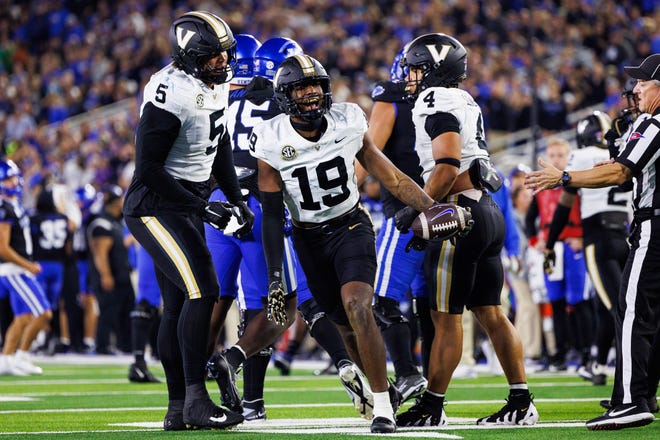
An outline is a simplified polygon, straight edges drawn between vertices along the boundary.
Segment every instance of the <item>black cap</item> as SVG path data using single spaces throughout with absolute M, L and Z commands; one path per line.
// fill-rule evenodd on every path
M 649 56 L 638 66 L 625 66 L 624 69 L 628 75 L 629 75 L 633 78 L 640 80 L 660 80 L 660 54 L 654 54 Z
M 123 190 L 117 185 L 111 184 L 104 187 L 103 191 L 105 196 L 105 203 L 108 204 L 122 197 L 123 195 Z

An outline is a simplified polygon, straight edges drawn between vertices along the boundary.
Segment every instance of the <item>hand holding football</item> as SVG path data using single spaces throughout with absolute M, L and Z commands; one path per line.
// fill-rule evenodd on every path
M 437 239 L 442 240 L 448 239 L 457 234 L 465 235 L 471 228 L 474 222 L 469 209 L 453 204 L 436 202 L 416 217 L 411 226 L 414 235 L 425 240 Z

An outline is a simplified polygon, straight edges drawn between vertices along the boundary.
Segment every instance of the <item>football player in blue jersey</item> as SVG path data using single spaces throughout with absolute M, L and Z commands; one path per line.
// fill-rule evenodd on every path
M 251 153 L 258 159 L 259 188 L 263 211 L 262 224 L 264 248 L 269 276 L 268 316 L 277 323 L 286 326 L 291 316 L 288 305 L 290 301 L 284 291 L 282 274 L 283 236 L 284 202 L 291 215 L 293 226 L 292 238 L 311 291 L 320 308 L 337 324 L 352 359 L 367 376 L 373 399 L 373 416 L 371 431 L 377 433 L 395 432 L 394 409 L 398 403 L 397 391 L 387 381 L 384 344 L 372 313 L 373 286 L 376 270 L 375 238 L 372 224 L 367 214 L 359 204 L 359 193 L 354 168 L 355 158 L 359 159 L 369 172 L 398 197 L 421 212 L 434 203 L 414 181 L 400 171 L 375 147 L 367 130 L 367 121 L 361 109 L 354 103 L 333 103 L 329 77 L 324 67 L 315 59 L 304 54 L 288 57 L 278 68 L 274 80 L 275 98 L 284 113 L 255 127 L 250 138 Z
M 42 374 L 42 369 L 32 363 L 28 351 L 37 334 L 47 326 L 52 316 L 51 307 L 36 277 L 42 270 L 41 264 L 32 261 L 32 245 L 29 218 L 21 203 L 22 183 L 21 171 L 13 161 L 5 159 L 0 161 L 0 297 L 9 297 L 14 317 L 6 333 L 0 363 L 0 375 L 19 375 Z
M 265 305 L 268 292 L 268 278 L 261 237 L 261 207 L 257 184 L 256 159 L 249 154 L 249 135 L 254 125 L 260 121 L 267 120 L 282 112 L 273 98 L 272 79 L 277 68 L 288 56 L 302 53 L 301 47 L 291 39 L 279 37 L 271 38 L 262 45 L 251 35 L 236 35 L 237 51 L 236 76 L 231 87 L 229 102 L 229 125 L 232 135 L 235 164 L 240 167 L 240 184 L 247 197 L 247 202 L 255 214 L 255 227 L 251 233 L 243 236 L 239 233 L 228 235 L 206 228 L 207 241 L 221 283 L 221 296 L 214 313 L 214 328 L 220 329 L 232 300 L 236 297 L 241 314 L 239 341 L 233 346 L 221 353 L 214 353 L 208 363 L 209 369 L 216 378 L 220 387 L 223 404 L 235 410 L 242 408 L 246 421 L 266 418 L 263 396 L 263 385 L 266 371 L 272 350 L 271 346 L 288 326 L 280 326 L 266 319 Z M 289 238 L 286 238 L 287 254 L 283 267 L 287 292 L 298 299 L 297 303 L 311 330 L 337 364 L 349 364 L 348 356 L 337 330 L 318 308 L 313 300 Z M 242 364 L 244 369 L 244 394 L 241 402 L 234 384 L 235 373 Z M 210 200 L 224 200 L 224 193 L 215 189 Z M 295 318 L 296 301 L 290 300 L 290 316 Z M 242 289 L 239 293 L 236 281 L 239 269 Z M 254 58 L 253 69 L 249 68 L 248 61 Z
M 83 315 L 83 344 L 82 349 L 83 353 L 93 353 L 97 347 L 95 341 L 98 322 L 98 302 L 89 285 L 88 278 L 89 271 L 88 256 L 89 252 L 86 234 L 86 229 L 94 215 L 100 208 L 101 196 L 91 184 L 87 184 L 75 190 L 76 200 L 82 215 L 81 223 L 73 233 L 73 249 L 78 277 L 78 296 Z
M 61 322 L 67 322 L 64 307 L 60 307 L 61 303 L 60 299 L 64 278 L 64 263 L 71 246 L 71 236 L 68 218 L 57 211 L 52 191 L 44 188 L 37 197 L 36 211 L 30 218 L 30 222 L 33 247 L 33 259 L 41 265 L 42 271 L 36 276 L 52 308 L 54 317 L 51 330 L 48 334 L 45 345 L 47 353 L 54 353 L 55 345 L 60 335 Z
M 431 321 L 422 265 L 424 256 L 423 250 L 407 247 L 413 236 L 412 230 L 402 234 L 394 225 L 394 214 L 406 205 L 381 186 L 381 197 L 385 219 L 376 239 L 377 253 L 379 264 L 376 276 L 374 303 L 374 312 L 395 370 L 396 379 L 395 384 L 405 400 L 423 393 L 428 381 L 418 372 L 413 356 L 410 323 L 401 310 L 401 303 L 408 302 L 408 291 L 412 296 L 413 311 L 419 320 L 422 340 L 422 362 L 425 376 L 427 372 L 430 348 L 433 338 L 433 325 Z M 390 72 L 390 80 L 377 83 L 371 94 L 373 102 L 368 131 L 377 147 L 401 170 L 416 181 L 419 185 L 423 185 L 419 160 L 414 148 L 415 134 L 412 118 L 413 103 L 407 98 L 405 78 L 406 73 L 400 63 L 404 50 L 400 50 L 394 59 Z M 359 181 L 366 173 L 362 168 L 358 168 Z
M 234 167 L 227 122 L 229 88 L 236 43 L 230 28 L 222 19 L 207 11 L 191 11 L 176 19 L 170 27 L 169 38 L 173 62 L 153 75 L 144 90 L 139 122 L 136 134 L 136 158 L 135 173 L 127 192 L 124 207 L 125 221 L 132 234 L 152 257 L 163 300 L 163 312 L 158 337 L 158 350 L 165 372 L 168 389 L 168 410 L 164 419 L 164 430 L 180 430 L 192 428 L 228 428 L 244 421 L 243 415 L 218 407 L 212 400 L 205 385 L 207 352 L 211 315 L 220 290 L 216 273 L 204 236 L 204 222 L 223 230 L 234 212 L 241 217 L 242 230 L 246 235 L 251 228 L 254 216 L 242 197 Z M 231 204 L 208 200 L 211 190 L 212 175 Z
M 142 246 L 136 243 L 135 250 L 137 277 L 137 290 L 135 294 L 135 305 L 130 314 L 131 322 L 131 340 L 132 350 L 135 361 L 130 365 L 128 377 L 130 382 L 146 382 L 157 383 L 162 382 L 148 368 L 144 356 L 147 343 L 151 337 L 153 328 L 160 322 L 160 316 L 161 296 L 155 273 L 153 260 Z M 152 347 L 152 352 L 157 351 L 157 347 Z

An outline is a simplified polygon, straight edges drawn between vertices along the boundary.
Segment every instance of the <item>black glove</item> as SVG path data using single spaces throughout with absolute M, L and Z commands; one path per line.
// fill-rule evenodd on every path
M 413 236 L 408 242 L 405 248 L 405 252 L 409 252 L 411 248 L 417 251 L 421 251 L 425 250 L 428 244 L 428 241 L 414 235 Z
M 207 204 L 202 214 L 202 220 L 216 229 L 221 230 L 226 227 L 231 217 L 233 205 L 226 202 L 218 202 L 214 201 Z
M 394 218 L 394 222 L 395 226 L 399 231 L 403 233 L 407 233 L 411 225 L 414 220 L 420 213 L 410 206 L 406 206 L 395 213 Z
M 267 318 L 269 321 L 273 321 L 278 325 L 285 326 L 287 322 L 287 318 L 284 287 L 280 278 L 274 278 L 269 282 L 267 308 Z
M 251 232 L 254 222 L 255 216 L 245 201 L 240 201 L 236 206 L 235 214 L 238 210 L 237 220 L 242 226 L 233 233 L 233 236 L 238 239 L 240 239 L 244 237 Z
M 554 268 L 556 260 L 556 255 L 553 249 L 547 249 L 547 247 L 544 251 L 544 263 L 543 261 L 544 272 L 547 274 L 551 274 L 554 270 Z

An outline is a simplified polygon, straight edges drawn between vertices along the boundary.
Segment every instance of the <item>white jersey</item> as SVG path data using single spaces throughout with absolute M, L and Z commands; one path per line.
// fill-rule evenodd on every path
M 617 186 L 613 187 L 597 188 L 579 188 L 580 200 L 581 219 L 586 219 L 596 214 L 607 212 L 622 212 L 631 213 L 632 191 L 623 191 Z M 574 171 L 590 169 L 597 163 L 609 160 L 609 150 L 595 146 L 589 146 L 581 149 L 575 150 L 571 154 L 566 170 L 570 171 Z
M 251 152 L 253 156 L 265 162 L 279 172 L 284 185 L 283 192 L 285 202 L 293 219 L 303 222 L 321 223 L 340 216 L 348 211 L 358 203 L 360 196 L 357 185 L 354 167 L 355 156 L 362 148 L 364 135 L 367 130 L 367 122 L 364 113 L 355 103 L 337 103 L 325 114 L 328 124 L 326 131 L 317 142 L 307 140 L 298 134 L 292 126 L 288 115 L 282 114 L 255 126 L 250 141 Z
M 202 182 L 209 179 L 218 144 L 226 132 L 229 84 L 216 84 L 212 89 L 202 81 L 190 76 L 170 64 L 153 75 L 144 90 L 144 100 L 141 111 L 148 102 L 174 115 L 181 121 L 181 128 L 165 161 L 164 168 L 173 178 L 197 182 Z
M 427 182 L 435 165 L 432 149 L 432 140 L 425 128 L 426 117 L 438 113 L 449 113 L 456 117 L 460 125 L 461 148 L 461 156 L 459 174 L 467 170 L 474 159 L 489 156 L 486 145 L 483 124 L 483 120 L 480 107 L 466 91 L 456 88 L 433 87 L 422 91 L 417 98 L 413 110 L 413 120 L 415 127 L 416 138 L 415 147 L 423 170 L 422 175 L 424 182 Z

